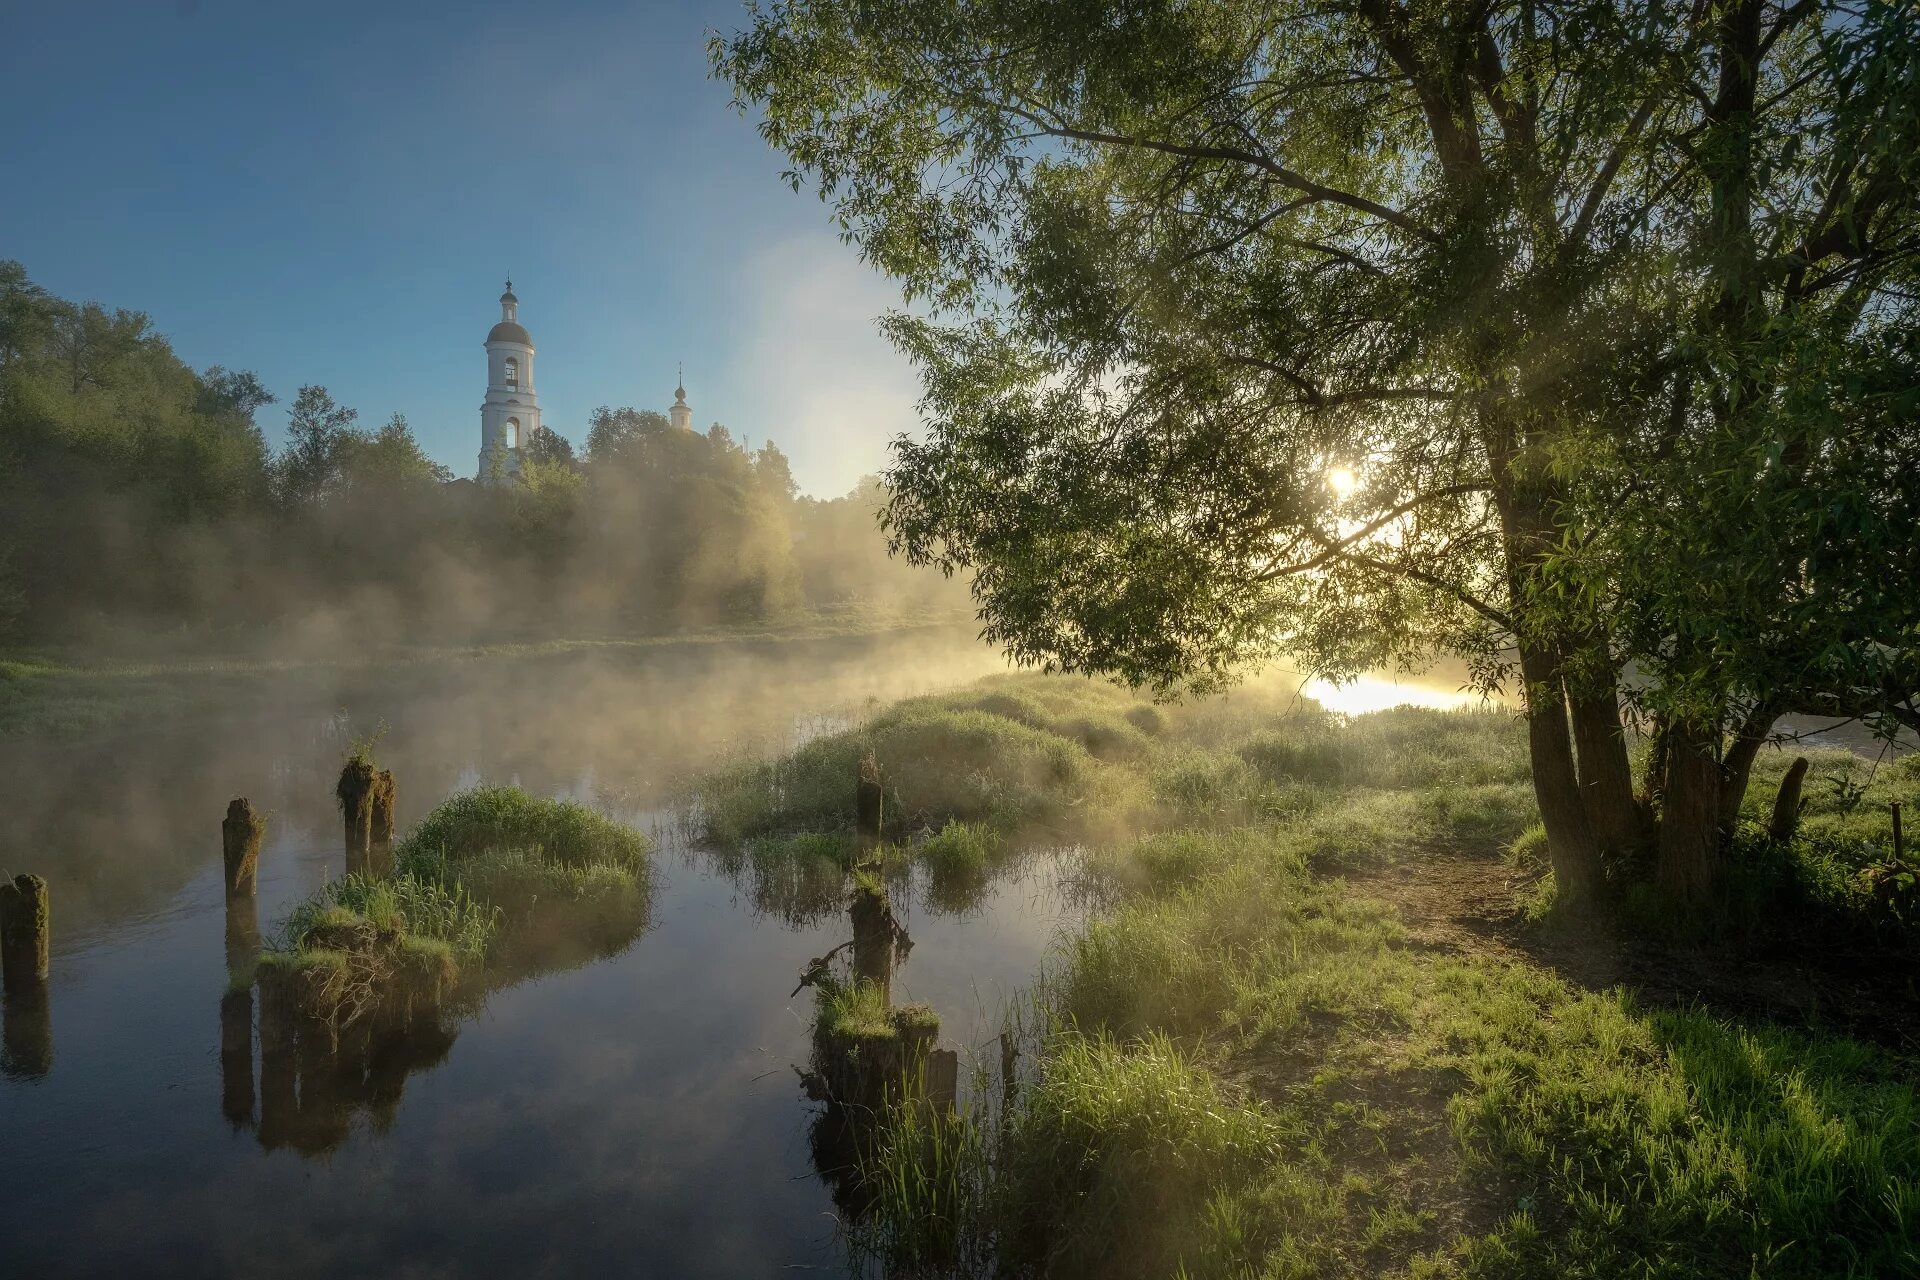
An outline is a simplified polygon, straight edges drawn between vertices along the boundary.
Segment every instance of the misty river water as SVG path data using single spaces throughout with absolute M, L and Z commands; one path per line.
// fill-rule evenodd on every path
M 17 740 L 0 747 L 6 821 L 0 829 L 0 872 L 36 871 L 50 880 L 55 915 L 52 972 L 43 1018 L 9 1010 L 9 1071 L 0 1081 L 0 1275 L 740 1275 L 845 1270 L 830 1165 L 798 1073 L 808 1060 L 811 994 L 789 995 L 802 968 L 850 935 L 842 895 L 755 880 L 750 867 L 693 846 L 671 804 L 688 778 L 729 758 L 773 756 L 897 697 L 954 686 L 1005 666 L 964 632 L 924 631 L 853 639 L 717 643 L 348 674 L 285 699 L 71 746 Z M 401 829 L 454 791 L 486 780 L 576 799 L 653 833 L 659 872 L 649 928 L 617 955 L 511 985 L 356 1093 L 273 1079 L 240 1027 L 240 1059 L 221 1053 L 226 972 L 219 824 L 229 798 L 244 794 L 269 815 L 257 900 L 264 927 L 344 869 L 333 783 L 348 744 L 386 725 L 377 753 L 399 779 Z M 893 886 L 894 904 L 915 944 L 894 980 L 894 999 L 930 1002 L 963 1066 L 990 1062 L 1007 1011 L 1042 964 L 1050 940 L 1080 917 L 1071 851 L 1040 851 L 965 900 L 928 893 L 917 870 Z M 1350 712 L 1407 701 L 1464 701 L 1446 677 L 1306 690 Z
M 683 646 L 636 658 L 486 662 L 441 672 L 369 675 L 299 704 L 67 748 L 13 742 L 0 755 L 8 820 L 0 834 L 0 871 L 35 870 L 50 880 L 56 926 L 45 1026 L 8 1028 L 14 1041 L 39 1033 L 0 1084 L 0 1275 L 755 1275 L 788 1268 L 843 1269 L 830 1184 L 817 1168 L 809 1136 L 817 1114 L 795 1074 L 807 1061 L 811 994 L 789 995 L 802 968 L 849 933 L 840 904 L 792 900 L 689 844 L 665 807 L 689 774 L 736 754 L 770 755 L 859 714 L 864 703 L 953 685 L 1004 665 L 962 634 L 919 633 L 853 640 Z M 401 828 L 456 790 L 485 779 L 579 800 L 653 831 L 660 846 L 651 927 L 617 956 L 496 991 L 450 1038 L 400 1066 L 378 1100 L 302 1094 L 298 1117 L 270 1117 L 272 1082 L 234 1079 L 220 1056 L 225 962 L 218 824 L 230 797 L 245 794 L 270 815 L 257 896 L 264 925 L 344 869 L 332 784 L 347 744 L 385 722 L 378 755 L 399 779 Z M 914 881 L 895 887 L 895 906 L 917 944 L 895 980 L 896 998 L 930 1001 L 943 1016 L 943 1040 L 963 1050 L 997 1035 L 1004 1008 L 1038 967 L 1050 936 L 1073 918 L 1052 857 L 1034 858 L 969 904 L 928 909 Z

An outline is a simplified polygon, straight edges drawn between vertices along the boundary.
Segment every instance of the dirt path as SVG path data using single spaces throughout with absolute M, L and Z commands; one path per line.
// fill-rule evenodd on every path
M 1900 965 L 1857 959 L 1848 939 L 1831 939 L 1831 948 L 1810 954 L 1803 945 L 1796 954 L 1755 954 L 1622 937 L 1601 926 L 1587 929 L 1542 926 L 1526 920 L 1516 903 L 1526 879 L 1502 859 L 1438 851 L 1388 866 L 1345 875 L 1354 890 L 1393 906 L 1417 948 L 1539 965 L 1590 991 L 1624 986 L 1648 1004 L 1705 1007 L 1716 1014 L 1833 1027 L 1905 1052 L 1920 1052 L 1920 973 Z

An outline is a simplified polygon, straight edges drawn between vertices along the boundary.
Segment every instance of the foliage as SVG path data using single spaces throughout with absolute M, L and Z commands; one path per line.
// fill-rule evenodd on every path
M 1623 992 L 1588 993 L 1530 964 L 1411 948 L 1389 911 L 1313 874 L 1288 832 L 1245 830 L 1152 837 L 1112 856 L 1124 900 L 1066 944 L 1040 990 L 1038 1059 L 1005 1115 L 972 1112 L 945 1136 L 908 1123 L 876 1145 L 866 1177 L 880 1194 L 855 1243 L 887 1257 L 940 1261 L 967 1274 L 1340 1276 L 1535 1276 L 1814 1277 L 1904 1274 L 1920 1262 L 1913 1207 L 1920 1202 L 1920 1101 L 1907 1063 L 1842 1035 L 1738 1023 L 1688 1009 L 1645 1011 Z
M 624 408 L 595 411 L 583 460 L 557 432 L 542 429 L 526 446 L 516 482 L 484 486 L 460 479 L 424 453 L 402 414 L 373 429 L 320 385 L 302 386 L 288 408 L 285 444 L 274 450 L 255 417 L 276 399 L 253 374 L 215 366 L 199 374 L 178 360 L 144 314 L 65 302 L 33 284 L 19 263 L 0 261 L 0 498 L 9 513 L 10 545 L 0 553 L 0 633 L 42 642 L 109 644 L 131 634 L 145 653 L 162 630 L 198 647 L 256 638 L 271 628 L 329 651 L 347 642 L 541 632 L 612 633 L 782 618 L 808 603 L 879 603 L 904 611 L 957 605 L 957 587 L 889 560 L 874 517 L 885 496 L 874 480 L 834 501 L 797 498 L 788 461 L 770 441 L 750 450 L 720 427 L 703 434 L 671 430 L 661 416 Z
M 713 63 L 865 256 L 929 306 L 886 323 L 923 375 L 926 435 L 896 443 L 887 524 L 915 561 L 972 574 L 986 634 L 1023 660 L 1168 688 L 1221 686 L 1244 664 L 1284 649 L 1327 675 L 1454 652 L 1489 686 L 1517 677 L 1532 718 L 1533 779 L 1559 884 L 1576 897 L 1657 823 L 1661 888 L 1684 902 L 1712 892 L 1721 864 L 1723 808 L 1740 802 L 1743 745 L 1786 708 L 1893 717 L 1920 725 L 1916 598 L 1900 588 L 1914 510 L 1913 266 L 1920 243 L 1920 37 L 1902 4 L 1733 0 L 1683 14 L 1653 0 L 1590 0 L 1572 6 L 1210 3 L 1128 7 L 907 1 L 756 7 L 747 30 L 712 40 Z M 1617 709 L 1628 664 L 1632 701 L 1675 727 L 1657 812 L 1636 803 Z
M 420 873 L 445 867 L 457 872 L 486 855 L 520 851 L 550 866 L 576 869 L 607 865 L 633 874 L 645 874 L 651 845 L 647 837 L 590 809 L 571 802 L 532 796 L 516 787 L 485 785 L 454 795 L 426 815 L 394 848 L 395 866 L 404 872 Z

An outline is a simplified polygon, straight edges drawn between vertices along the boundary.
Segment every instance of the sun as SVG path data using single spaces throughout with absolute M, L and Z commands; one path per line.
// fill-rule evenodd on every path
M 1350 469 L 1343 467 L 1334 467 L 1327 472 L 1326 481 L 1336 498 L 1343 501 L 1353 494 L 1358 485 L 1358 479 Z

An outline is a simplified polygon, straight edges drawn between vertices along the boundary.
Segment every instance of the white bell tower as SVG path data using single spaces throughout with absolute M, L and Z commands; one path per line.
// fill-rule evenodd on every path
M 675 403 L 669 408 L 669 418 L 671 426 L 684 430 L 692 430 L 692 411 L 685 398 L 683 370 L 680 370 L 675 391 Z
M 534 378 L 535 347 L 527 330 L 517 320 L 517 300 L 509 279 L 500 298 L 501 318 L 489 332 L 484 343 L 488 365 L 488 385 L 481 409 L 482 440 L 476 479 L 482 484 L 518 476 L 522 450 L 542 428 Z

